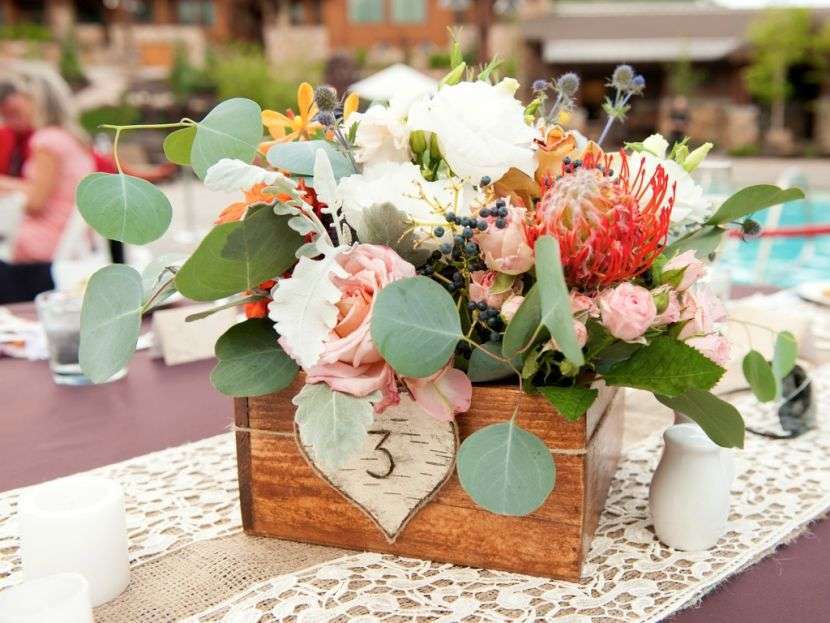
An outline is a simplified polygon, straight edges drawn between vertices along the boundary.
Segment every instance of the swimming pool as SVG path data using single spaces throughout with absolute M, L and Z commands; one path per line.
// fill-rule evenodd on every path
M 830 234 L 811 238 L 800 237 L 788 238 L 773 238 L 767 263 L 762 269 L 762 239 L 746 242 L 736 239 L 729 239 L 717 265 L 718 269 L 728 271 L 732 282 L 744 284 L 762 283 L 782 287 L 791 287 L 807 281 L 830 279 Z M 830 194 L 812 194 L 805 200 L 785 205 L 781 213 L 779 226 L 790 226 L 830 224 Z M 769 210 L 755 216 L 759 223 L 765 224 L 769 216 Z

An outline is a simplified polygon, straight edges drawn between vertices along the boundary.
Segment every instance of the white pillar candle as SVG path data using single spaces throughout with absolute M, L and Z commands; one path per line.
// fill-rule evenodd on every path
M 94 623 L 88 583 L 82 575 L 75 573 L 62 573 L 26 581 L 0 592 L 0 623 Z
M 19 509 L 23 571 L 26 578 L 36 578 L 63 572 L 78 572 L 88 580 L 92 605 L 96 606 L 111 600 L 123 592 L 129 582 L 129 566 L 124 497 L 120 484 L 108 479 L 88 476 L 76 476 L 50 482 L 33 488 L 24 493 Z

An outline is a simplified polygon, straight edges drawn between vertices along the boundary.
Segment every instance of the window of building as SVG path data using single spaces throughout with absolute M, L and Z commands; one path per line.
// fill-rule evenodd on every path
M 351 22 L 358 23 L 375 23 L 383 21 L 383 8 L 384 0 L 349 0 L 349 18 Z
M 395 23 L 423 23 L 426 19 L 426 0 L 392 0 L 392 18 Z
M 180 0 L 177 4 L 177 18 L 179 23 L 186 24 L 201 24 L 208 25 L 214 22 L 213 3 L 211 0 Z

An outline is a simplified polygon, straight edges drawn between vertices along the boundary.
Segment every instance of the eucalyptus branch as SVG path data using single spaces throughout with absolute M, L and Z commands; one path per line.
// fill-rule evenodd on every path
M 149 298 L 141 307 L 141 315 L 143 315 L 152 308 L 154 304 L 162 294 L 166 292 L 170 286 L 175 281 L 176 271 L 173 267 L 166 267 L 165 271 L 170 272 L 171 276 L 157 287 Z
M 195 121 L 185 118 L 184 117 L 181 121 L 161 124 L 140 124 L 124 125 L 104 124 L 98 125 L 99 128 L 119 131 L 126 130 L 160 129 L 165 129 L 180 128 L 195 125 Z

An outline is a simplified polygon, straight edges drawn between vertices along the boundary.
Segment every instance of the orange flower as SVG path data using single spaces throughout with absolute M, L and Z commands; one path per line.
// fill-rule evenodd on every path
M 357 93 L 350 93 L 346 98 L 344 102 L 343 109 L 343 120 L 347 120 L 349 116 L 353 113 L 357 111 L 359 104 L 359 97 Z
M 267 186 L 264 182 L 255 185 L 244 192 L 244 200 L 233 203 L 224 209 L 220 214 L 214 224 L 220 224 L 238 221 L 242 219 L 248 207 L 252 205 L 264 203 L 269 204 L 277 200 L 284 202 L 291 198 L 287 195 L 278 195 L 268 194 L 263 192 Z
M 568 157 L 572 159 L 582 158 L 591 153 L 596 161 L 600 161 L 603 153 L 600 147 L 591 140 L 583 149 L 579 149 L 575 132 L 564 130 L 559 124 L 548 129 L 544 141 L 538 141 L 537 159 L 539 163 L 536 173 L 536 181 L 541 185 L 545 186 L 545 180 L 552 181 L 563 173 L 562 167 L 564 159 Z
M 271 301 L 271 297 L 267 297 L 244 305 L 244 312 L 247 318 L 263 318 L 267 316 L 268 312 L 268 305 Z M 259 289 L 270 291 L 276 283 L 276 280 L 271 279 L 259 284 Z
M 264 155 L 273 144 L 311 138 L 312 134 L 321 128 L 321 124 L 312 120 L 319 111 L 314 101 L 314 89 L 309 83 L 304 82 L 298 86 L 297 96 L 298 110 L 296 114 L 290 110 L 285 114 L 271 110 L 263 110 L 261 114 L 262 122 L 266 127 L 274 140 L 261 143 L 258 150 Z

